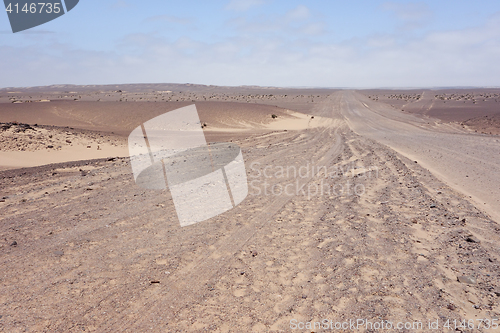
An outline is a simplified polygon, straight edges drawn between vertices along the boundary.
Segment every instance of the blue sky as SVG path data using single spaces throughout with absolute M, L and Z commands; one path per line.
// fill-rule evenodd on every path
M 500 86 L 500 1 L 351 1 L 241 0 L 207 1 L 176 1 L 82 0 L 72 11 L 53 21 L 24 32 L 12 34 L 6 13 L 0 16 L 0 87 L 30 86 L 56 84 L 158 83 L 193 83 L 221 85 L 307 86 L 316 87 L 421 87 L 452 86 Z

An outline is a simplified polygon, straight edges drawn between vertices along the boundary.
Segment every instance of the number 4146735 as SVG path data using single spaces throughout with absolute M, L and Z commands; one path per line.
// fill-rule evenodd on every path
M 61 10 L 60 3 L 32 3 L 28 5 L 27 2 L 19 11 L 19 4 L 17 3 L 15 4 L 9 3 L 7 7 L 6 6 L 6 11 L 10 14 L 13 12 L 17 14 L 21 11 L 25 13 L 32 13 L 32 14 L 45 12 L 49 14 L 53 13 L 58 14 Z

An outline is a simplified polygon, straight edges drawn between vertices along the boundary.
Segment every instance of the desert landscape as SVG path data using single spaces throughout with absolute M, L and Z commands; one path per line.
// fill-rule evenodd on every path
M 56 86 L 0 89 L 0 332 L 288 332 L 353 331 L 341 324 L 357 322 L 359 332 L 375 332 L 377 325 L 410 325 L 394 331 L 409 332 L 492 332 L 486 325 L 500 321 L 500 102 L 500 89 L 380 90 L 300 89 L 247 86 L 225 87 L 184 84 L 140 84 L 134 85 Z M 151 118 L 195 103 L 207 143 L 232 142 L 241 147 L 247 174 L 249 193 L 243 202 L 227 212 L 197 224 L 180 227 L 170 190 L 146 190 L 135 185 L 126 139 L 132 130 Z M 463 320 L 474 320 L 474 329 L 462 324 Z M 440 328 L 431 330 L 428 325 L 437 320 Z

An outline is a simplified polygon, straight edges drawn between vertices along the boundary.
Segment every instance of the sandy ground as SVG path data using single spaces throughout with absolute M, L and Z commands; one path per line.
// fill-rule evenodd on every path
M 124 138 L 109 135 L 102 133 L 50 126 L 43 126 L 13 123 L 0 123 L 0 170 L 37 166 L 55 163 L 122 156 L 128 156 L 128 151 Z
M 0 267 L 0 330 L 7 332 L 321 332 L 317 328 L 293 330 L 292 324 L 330 320 L 334 323 L 359 319 L 424 324 L 424 329 L 399 330 L 405 332 L 429 332 L 428 321 L 439 321 L 440 327 L 432 332 L 449 332 L 442 325 L 451 319 L 452 331 L 487 332 L 492 330 L 452 327 L 461 320 L 493 319 L 500 318 L 499 226 L 488 212 L 441 175 L 424 152 L 444 140 L 440 151 L 448 150 L 447 140 L 462 140 L 467 148 L 451 161 L 462 161 L 468 149 L 496 149 L 489 141 L 496 138 L 471 134 L 463 128 L 417 118 L 353 92 L 332 93 L 309 105 L 291 107 L 288 96 L 272 102 L 272 107 L 280 106 L 278 118 L 271 118 L 267 109 L 257 109 L 250 119 L 241 111 L 235 123 L 245 124 L 235 132 L 210 130 L 229 127 L 234 123 L 211 122 L 206 133 L 210 141 L 233 141 L 242 147 L 250 187 L 248 196 L 238 207 L 209 220 L 184 228 L 180 228 L 169 191 L 148 191 L 135 186 L 128 158 L 73 162 L 0 172 Z M 424 143 L 425 149 L 410 152 L 394 145 L 399 142 L 410 147 L 409 140 Z M 477 154 L 473 159 L 477 165 L 495 162 Z M 134 126 L 136 121 L 123 116 L 124 128 Z M 486 179 L 481 168 L 473 175 L 478 182 Z M 287 110 L 302 111 L 305 115 L 297 117 Z M 499 176 L 495 168 L 488 171 L 491 176 Z M 361 326 L 359 332 L 374 331 Z M 459 173 L 463 166 L 454 164 Z
M 496 88 L 484 89 L 475 88 L 470 89 L 464 88 L 462 89 L 448 89 L 432 90 L 428 89 L 418 90 L 366 90 L 360 92 L 372 100 L 384 103 L 404 112 L 426 117 L 432 117 L 429 119 L 438 119 L 444 122 L 457 124 L 464 128 L 476 133 L 500 135 L 500 89 Z

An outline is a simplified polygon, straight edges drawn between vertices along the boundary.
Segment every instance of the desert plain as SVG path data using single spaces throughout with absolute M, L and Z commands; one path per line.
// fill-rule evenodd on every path
M 500 320 L 500 89 L 343 90 L 252 87 L 223 87 L 188 84 L 145 84 L 102 86 L 59 86 L 1 89 L 0 98 L 0 332 L 293 332 L 350 331 L 353 327 L 334 329 L 334 323 L 363 322 L 355 331 L 374 332 L 374 323 L 410 324 L 394 332 L 492 332 L 486 326 Z M 151 118 L 195 103 L 207 143 L 232 142 L 241 147 L 248 178 L 248 196 L 238 206 L 212 219 L 181 228 L 169 190 L 146 190 L 135 185 L 126 139 L 132 130 Z M 440 327 L 431 330 L 427 323 L 437 321 Z M 461 324 L 472 319 L 474 327 Z

